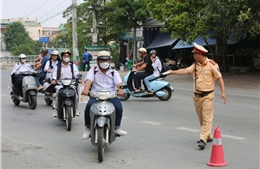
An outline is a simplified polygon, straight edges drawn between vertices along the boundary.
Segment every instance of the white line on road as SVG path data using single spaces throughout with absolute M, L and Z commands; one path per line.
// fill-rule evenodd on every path
M 230 135 L 222 134 L 221 133 L 222 137 L 234 139 L 238 140 L 242 140 L 247 139 L 245 137 L 241 137 Z M 195 129 L 188 128 L 184 127 L 178 127 L 175 129 L 182 130 L 192 132 L 199 132 L 199 130 Z
M 150 121 L 140 121 L 143 123 L 155 125 L 161 125 L 162 123 Z

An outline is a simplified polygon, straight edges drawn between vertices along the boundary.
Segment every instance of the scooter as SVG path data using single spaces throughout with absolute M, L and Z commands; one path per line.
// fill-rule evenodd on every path
M 76 113 L 76 107 L 75 109 L 76 101 L 76 93 L 77 95 L 76 87 L 74 89 L 71 85 L 75 85 L 76 86 L 77 82 L 77 80 L 75 79 L 60 79 L 62 80 L 57 80 L 57 84 L 62 86 L 58 93 L 58 100 L 57 98 L 58 105 L 57 110 L 58 114 L 57 118 L 61 121 L 66 122 L 66 127 L 68 132 L 69 131 L 71 130 L 71 126 L 72 118 L 74 118 Z
M 17 106 L 20 104 L 20 101 L 24 102 L 28 102 L 30 109 L 35 109 L 37 105 L 37 85 L 33 76 L 35 75 L 35 72 L 29 71 L 23 71 L 25 72 L 20 72 L 19 76 L 20 75 L 22 75 L 24 76 L 22 80 L 22 93 L 21 97 L 14 91 L 17 91 L 16 87 L 12 84 L 12 90 L 10 94 L 14 104 Z
M 135 72 L 131 69 L 124 77 L 123 87 L 124 89 L 124 95 L 119 98 L 123 101 L 124 101 L 128 100 L 130 96 L 137 97 L 142 97 L 146 98 L 153 97 L 157 97 L 162 101 L 167 101 L 171 98 L 172 94 L 173 91 L 174 93 L 174 89 L 171 84 L 164 80 L 164 76 L 165 77 L 169 74 L 165 73 L 164 75 L 159 75 L 154 79 L 151 81 L 150 82 L 150 86 L 151 84 L 153 94 L 146 94 L 143 89 L 142 91 L 137 93 L 135 91 L 134 93 L 133 81 L 133 77 Z M 145 89 L 146 87 L 144 83 Z
M 110 102 L 109 103 L 108 99 L 117 97 L 117 91 L 113 91 L 104 89 L 102 90 L 94 91 L 90 90 L 89 96 L 98 100 L 97 102 L 93 103 L 93 104 L 90 109 L 90 140 L 92 144 L 98 148 L 98 158 L 99 162 L 103 162 L 104 151 L 108 146 L 114 142 L 116 137 L 118 137 L 119 136 L 114 133 L 115 127 L 115 109 L 114 105 Z

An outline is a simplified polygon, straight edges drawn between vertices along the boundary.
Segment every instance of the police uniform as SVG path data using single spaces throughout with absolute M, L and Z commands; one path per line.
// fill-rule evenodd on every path
M 197 62 L 192 64 L 191 66 L 187 68 L 190 74 L 193 74 L 194 84 L 194 96 L 193 98 L 195 107 L 199 120 L 201 127 L 200 135 L 200 139 L 204 141 L 206 144 L 207 140 L 212 140 L 213 136 L 212 135 L 213 111 L 214 107 L 214 94 L 215 80 L 216 80 L 222 77 L 221 73 L 220 73 L 218 64 L 214 62 L 214 61 L 207 58 L 206 57 L 205 63 L 201 64 Z M 201 52 L 204 56 L 207 52 L 207 50 L 203 47 L 199 45 L 195 44 L 194 44 L 194 52 Z

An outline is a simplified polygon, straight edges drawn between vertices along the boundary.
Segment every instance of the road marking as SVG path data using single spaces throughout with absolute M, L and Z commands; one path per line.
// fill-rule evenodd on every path
M 155 125 L 161 125 L 162 123 L 150 121 L 140 121 L 143 123 Z
M 243 137 L 240 137 L 231 135 L 221 134 L 222 137 L 234 139 L 239 140 L 243 140 L 247 138 Z M 178 127 L 175 129 L 182 130 L 192 132 L 200 132 L 200 130 L 194 129 L 183 127 Z

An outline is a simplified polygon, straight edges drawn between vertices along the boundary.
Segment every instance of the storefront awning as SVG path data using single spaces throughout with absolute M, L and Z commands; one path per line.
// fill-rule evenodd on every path
M 193 43 L 196 43 L 202 46 L 207 46 L 207 45 L 202 35 L 201 33 L 191 44 L 181 40 L 171 49 L 178 49 L 189 48 L 193 48 Z M 235 36 L 234 36 L 231 32 L 229 33 L 228 34 L 227 44 L 234 44 L 238 43 L 239 39 L 240 41 L 241 35 L 239 37 Z M 209 45 L 215 45 L 216 43 L 216 39 L 212 38 L 211 38 L 214 33 L 212 30 L 210 33 L 209 31 L 208 37 L 206 39 Z
M 147 49 L 158 48 L 172 45 L 173 43 L 177 41 L 177 39 L 173 39 L 169 36 L 171 36 L 171 33 L 163 33 L 158 31 L 155 36 L 151 43 L 145 48 Z

